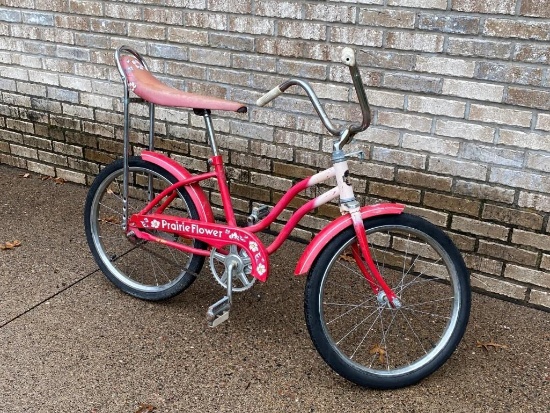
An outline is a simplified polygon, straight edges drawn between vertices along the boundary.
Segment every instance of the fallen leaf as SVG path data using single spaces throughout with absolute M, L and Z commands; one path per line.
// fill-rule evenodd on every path
M 58 178 L 54 178 L 54 182 L 57 184 L 63 184 L 67 181 L 66 180 L 60 177 L 56 177 Z
M 177 242 L 179 242 L 185 245 L 192 245 L 194 241 L 191 239 L 190 238 L 178 237 Z
M 110 217 L 102 218 L 99 219 L 100 222 L 105 222 L 109 223 L 120 224 L 121 222 L 117 217 L 113 216 Z
M 18 176 L 21 176 L 19 177 L 25 178 L 29 178 L 31 176 L 30 173 L 26 173 Z
M 486 342 L 480 342 L 479 339 L 476 343 L 476 347 L 479 348 L 483 348 L 487 351 L 491 350 L 490 349 L 490 348 L 494 348 L 495 350 L 502 349 L 508 349 L 508 346 L 501 344 L 496 343 L 491 340 L 492 341 Z
M 13 240 L 15 241 L 6 242 L 2 244 L 0 244 L 0 250 L 4 250 L 13 249 L 17 247 L 21 246 L 21 242 L 17 240 Z
M 373 354 L 378 354 L 379 361 L 380 363 L 384 363 L 385 361 L 386 350 L 378 344 L 377 344 L 373 346 L 370 351 L 370 354 L 375 355 Z
M 355 259 L 352 254 L 348 253 L 346 253 L 342 255 L 341 254 L 340 258 L 345 261 L 353 263 L 355 262 Z
M 44 181 L 51 179 L 53 177 L 47 176 L 43 176 L 42 175 L 41 180 Z
M 154 411 L 155 409 L 155 407 L 151 405 L 142 403 L 138 408 L 138 410 L 134 413 L 150 413 Z

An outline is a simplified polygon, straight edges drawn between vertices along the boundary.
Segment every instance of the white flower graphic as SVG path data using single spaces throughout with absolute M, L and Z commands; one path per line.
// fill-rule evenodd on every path
M 151 227 L 155 229 L 159 228 L 160 224 L 160 222 L 156 219 L 151 222 Z
M 257 267 L 257 272 L 259 275 L 263 275 L 266 271 L 266 268 L 264 264 L 259 264 Z
M 256 242 L 251 241 L 249 244 L 249 249 L 253 252 L 257 252 L 258 250 L 258 246 Z
M 131 62 L 136 68 L 140 70 L 144 70 L 144 67 L 137 59 L 133 59 Z

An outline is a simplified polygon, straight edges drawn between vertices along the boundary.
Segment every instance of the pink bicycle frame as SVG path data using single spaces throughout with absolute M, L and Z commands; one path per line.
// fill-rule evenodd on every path
M 254 277 L 262 281 L 268 278 L 268 256 L 278 249 L 305 215 L 314 209 L 339 197 L 353 197 L 352 186 L 345 181 L 347 161 L 342 161 L 329 168 L 299 182 L 291 187 L 266 217 L 256 224 L 242 229 L 237 225 L 221 156 L 212 156 L 209 163 L 214 167 L 214 171 L 192 175 L 180 165 L 162 154 L 144 150 L 141 156 L 145 160 L 161 166 L 180 179 L 177 183 L 171 185 L 155 197 L 143 210 L 129 217 L 129 229 L 136 237 L 149 241 L 159 242 L 189 253 L 208 256 L 210 251 L 162 238 L 146 231 L 160 229 L 164 232 L 172 233 L 188 238 L 198 239 L 216 248 L 222 248 L 227 245 L 233 243 L 244 249 L 251 258 Z M 398 214 L 403 211 L 404 205 L 388 203 L 347 210 L 342 203 L 343 216 L 328 224 L 309 244 L 296 266 L 295 274 L 299 275 L 307 272 L 325 245 L 338 233 L 353 225 L 359 244 L 351 249 L 358 266 L 376 294 L 383 290 L 391 303 L 395 295 L 384 281 L 376 267 L 369 252 L 368 243 L 363 225 L 363 219 L 378 215 Z M 254 234 L 267 228 L 283 211 L 297 194 L 309 188 L 336 176 L 337 186 L 306 203 L 296 210 L 272 243 L 266 249 Z M 200 221 L 178 217 L 163 215 L 163 211 L 176 195 L 175 191 L 182 187 L 186 187 L 195 204 L 200 208 Z M 218 182 L 227 224 L 216 224 L 211 211 L 205 202 L 206 197 L 197 183 L 208 179 L 214 179 Z M 151 222 L 158 222 L 159 227 Z
M 128 133 L 129 125 L 129 83 L 120 61 L 120 53 L 127 52 L 135 56 L 136 61 L 146 69 L 146 64 L 136 52 L 124 47 L 117 51 L 117 63 L 125 85 L 124 171 L 123 194 L 123 227 L 129 235 L 149 241 L 159 242 L 189 253 L 205 256 L 210 255 L 210 251 L 163 238 L 155 235 L 158 230 L 191 239 L 197 239 L 215 248 L 223 248 L 232 243 L 244 249 L 251 261 L 252 276 L 262 281 L 267 279 L 269 270 L 268 256 L 277 250 L 303 217 L 312 210 L 339 197 L 342 217 L 332 222 L 314 238 L 298 262 L 295 273 L 300 274 L 307 272 L 330 238 L 348 227 L 353 226 L 357 239 L 357 244 L 351 248 L 355 261 L 376 295 L 382 291 L 391 305 L 399 304 L 397 297 L 382 278 L 370 254 L 363 219 L 377 215 L 402 213 L 404 206 L 397 204 L 379 204 L 361 208 L 355 198 L 352 187 L 348 180 L 349 175 L 347 158 L 342 149 L 356 133 L 367 129 L 370 123 L 371 113 L 353 51 L 348 48 L 343 49 L 342 60 L 349 68 L 363 116 L 362 123 L 339 127 L 331 122 L 315 94 L 308 83 L 298 79 L 290 79 L 272 90 L 259 99 L 257 103 L 261 107 L 278 96 L 291 86 L 299 86 L 305 91 L 324 125 L 330 133 L 339 138 L 334 143 L 333 166 L 297 183 L 283 197 L 266 217 L 256 224 L 245 229 L 238 228 L 226 178 L 222 157 L 218 154 L 214 138 L 214 131 L 209 109 L 194 109 L 195 114 L 203 116 L 213 155 L 209 162 L 214 171 L 193 175 L 180 165 L 169 158 L 153 151 L 154 127 L 154 102 L 150 100 L 150 130 L 149 151 L 143 151 L 142 158 L 167 170 L 179 180 L 158 195 L 139 213 L 128 216 L 128 165 L 129 143 Z M 268 227 L 281 213 L 299 192 L 334 177 L 337 183 L 336 187 L 307 202 L 294 213 L 270 246 L 264 247 L 254 234 Z M 177 195 L 175 191 L 185 186 L 198 210 L 199 220 L 163 215 L 164 210 Z M 216 223 L 206 196 L 198 184 L 206 179 L 217 179 L 227 224 Z

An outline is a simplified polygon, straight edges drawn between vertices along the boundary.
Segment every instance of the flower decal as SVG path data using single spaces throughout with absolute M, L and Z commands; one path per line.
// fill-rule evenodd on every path
M 128 85 L 129 90 L 132 92 L 134 92 L 137 87 L 136 83 L 134 82 L 129 82 Z
M 153 220 L 151 223 L 151 227 L 155 229 L 159 228 L 160 224 L 161 223 L 157 220 Z
M 253 252 L 257 252 L 258 250 L 258 246 L 256 242 L 252 241 L 249 244 L 249 249 Z
M 266 272 L 266 268 L 264 264 L 259 264 L 256 269 L 258 274 L 261 276 L 262 275 Z
M 129 63 L 132 63 L 135 68 L 139 70 L 143 70 L 145 69 L 143 65 L 136 59 L 131 59 L 133 60 Z

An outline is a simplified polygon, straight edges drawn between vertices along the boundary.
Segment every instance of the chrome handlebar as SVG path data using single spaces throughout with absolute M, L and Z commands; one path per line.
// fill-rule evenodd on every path
M 257 100 L 257 106 L 263 106 L 283 93 L 291 86 L 296 85 L 304 89 L 324 125 L 331 134 L 341 139 L 334 145 L 338 149 L 342 149 L 343 146 L 348 143 L 355 134 L 365 130 L 369 127 L 371 119 L 371 112 L 370 107 L 363 84 L 360 72 L 356 64 L 355 53 L 351 48 L 347 47 L 342 50 L 342 62 L 349 67 L 350 73 L 362 112 L 362 123 L 353 123 L 344 127 L 338 127 L 334 125 L 328 117 L 316 94 L 308 83 L 299 79 L 291 79 L 282 83 L 268 92 Z

